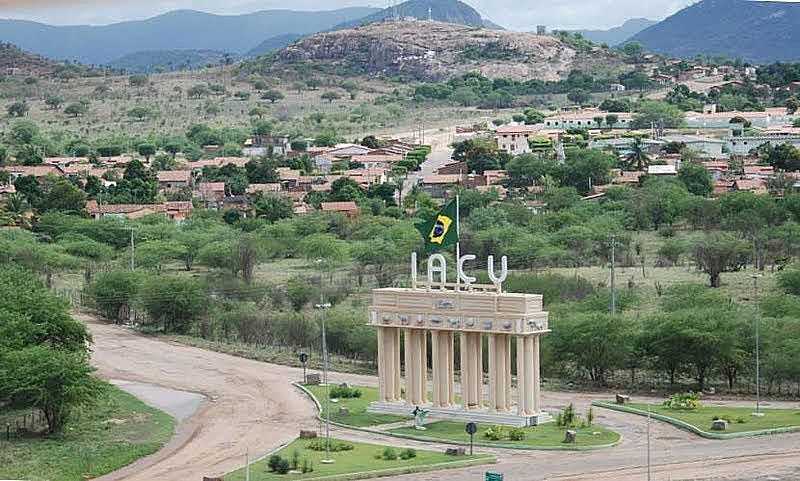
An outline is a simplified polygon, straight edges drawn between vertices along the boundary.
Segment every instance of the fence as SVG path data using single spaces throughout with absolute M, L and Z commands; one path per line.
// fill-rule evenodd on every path
M 43 412 L 34 409 L 29 413 L 21 413 L 4 417 L 0 417 L 0 429 L 2 429 L 0 436 L 8 442 L 13 438 L 21 438 L 27 433 L 36 433 L 48 428 L 47 422 Z

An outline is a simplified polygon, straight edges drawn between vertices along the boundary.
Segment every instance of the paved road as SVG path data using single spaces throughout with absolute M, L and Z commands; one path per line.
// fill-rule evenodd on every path
M 241 467 L 246 449 L 254 456 L 262 455 L 294 438 L 300 428 L 317 428 L 313 404 L 288 385 L 288 380 L 301 378 L 301 370 L 243 359 L 138 335 L 126 329 L 99 323 L 88 320 L 95 342 L 93 363 L 104 378 L 142 383 L 203 394 L 208 400 L 198 411 L 180 426 L 179 434 L 162 453 L 103 480 L 148 481 L 177 481 L 200 480 L 203 475 L 217 476 Z M 800 434 L 726 441 L 705 440 L 658 422 L 651 424 L 653 480 L 713 479 L 718 480 L 797 480 L 800 473 Z M 598 421 L 620 432 L 625 437 L 621 445 L 612 449 L 587 453 L 494 451 L 500 463 L 492 469 L 505 473 L 508 480 L 645 480 L 645 444 L 646 422 L 643 418 L 597 409 Z M 594 396 L 588 394 L 544 393 L 545 408 L 555 410 L 573 401 L 579 411 L 584 411 Z M 479 481 L 485 468 L 471 468 L 423 475 L 425 480 Z M 337 435 L 355 440 L 385 441 L 394 445 L 419 446 L 415 443 L 373 435 L 337 430 Z M 330 379 L 375 386 L 374 377 L 333 374 Z M 394 478 L 404 480 L 421 479 L 418 475 Z

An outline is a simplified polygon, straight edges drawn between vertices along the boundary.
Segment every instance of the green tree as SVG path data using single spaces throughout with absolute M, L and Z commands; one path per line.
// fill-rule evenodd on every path
M 104 318 L 117 322 L 122 322 L 129 318 L 130 310 L 142 284 L 143 276 L 137 272 L 116 270 L 99 273 L 86 290 L 87 294 L 96 308 L 101 312 Z
M 62 97 L 55 95 L 48 95 L 45 99 L 45 104 L 50 108 L 57 111 L 64 102 L 64 100 Z
M 639 171 L 644 171 L 649 164 L 650 160 L 649 156 L 646 152 L 641 138 L 636 136 L 631 146 L 631 151 L 625 158 L 626 167 L 628 170 Z
M 563 181 L 564 185 L 575 187 L 579 192 L 584 193 L 589 192 L 589 182 L 593 185 L 606 185 L 610 180 L 610 170 L 616 162 L 614 156 L 602 151 L 594 149 L 579 149 L 567 153 L 566 160 L 564 167 L 564 177 Z
M 269 89 L 264 92 L 261 96 L 261 100 L 267 100 L 274 104 L 278 101 L 282 100 L 286 97 L 279 90 L 273 89 Z M 327 97 L 322 97 L 325 98 Z
M 636 113 L 631 123 L 631 128 L 642 129 L 651 128 L 653 124 L 667 128 L 681 128 L 684 124 L 684 113 L 678 108 L 665 102 L 657 101 L 641 101 L 636 109 Z
M 796 296 L 800 296 L 800 269 L 794 267 L 782 271 L 778 273 L 778 286 L 785 292 Z
M 0 353 L 0 398 L 10 401 L 10 407 L 14 408 L 39 409 L 45 416 L 50 434 L 61 433 L 74 410 L 91 404 L 103 391 L 103 385 L 92 375 L 93 369 L 88 362 L 88 355 L 84 352 L 73 352 L 49 348 L 45 346 L 32 346 L 22 349 Z
M 341 99 L 341 95 L 335 92 L 332 91 L 328 91 L 321 94 L 321 99 L 329 101 L 329 103 L 333 103 L 333 101 Z
M 616 125 L 619 121 L 619 116 L 615 114 L 607 114 L 605 117 L 605 121 L 609 128 L 613 129 L 615 124 Z
M 144 156 L 147 161 L 149 162 L 151 156 L 155 155 L 157 149 L 155 145 L 147 143 L 137 145 L 137 151 L 140 155 Z
M 706 197 L 710 195 L 713 191 L 713 179 L 708 171 L 703 165 L 692 162 L 683 163 L 678 173 L 678 178 L 686 187 L 689 192 L 695 195 Z
M 145 87 L 149 82 L 149 78 L 145 75 L 133 75 L 129 77 L 129 82 L 130 86 L 138 88 Z
M 73 117 L 77 117 L 86 114 L 88 111 L 88 104 L 81 102 L 77 102 L 68 105 L 64 110 L 64 113 L 68 115 Z
M 255 199 L 254 206 L 257 217 L 265 219 L 272 223 L 282 219 L 290 218 L 293 214 L 293 204 L 291 200 L 285 197 L 274 195 L 261 195 Z
M 332 201 L 359 201 L 364 199 L 366 195 L 364 191 L 356 181 L 349 177 L 342 177 L 332 182 L 329 198 Z
M 144 281 L 139 294 L 139 301 L 152 319 L 162 324 L 164 332 L 182 334 L 188 334 L 193 322 L 206 312 L 208 297 L 204 286 L 199 280 L 191 278 L 174 276 L 154 276 Z
M 7 106 L 7 112 L 10 117 L 24 117 L 29 112 L 29 107 L 27 103 L 23 101 L 19 101 L 11 104 Z
M 590 93 L 583 89 L 572 89 L 567 95 L 567 99 L 571 102 L 578 105 L 583 105 L 587 103 L 591 98 Z
M 609 374 L 623 367 L 632 347 L 631 341 L 637 333 L 633 322 L 626 317 L 599 313 L 578 314 L 559 316 L 558 321 L 559 329 L 553 333 L 552 348 L 557 361 L 572 365 L 586 373 L 593 383 L 602 386 L 607 384 Z
M 129 117 L 134 119 L 137 121 L 143 121 L 147 119 L 147 118 L 151 116 L 151 111 L 149 108 L 142 106 L 137 106 L 130 109 L 127 114 Z
M 748 251 L 748 245 L 737 238 L 727 233 L 716 233 L 707 235 L 694 244 L 694 256 L 697 267 L 709 276 L 710 287 L 718 289 L 721 285 L 721 274 L 742 267 L 745 263 Z

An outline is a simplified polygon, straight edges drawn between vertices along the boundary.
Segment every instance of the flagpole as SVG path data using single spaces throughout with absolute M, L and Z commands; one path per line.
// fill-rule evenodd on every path
M 456 234 L 457 238 L 456 247 L 456 264 L 457 266 L 460 258 L 460 198 L 459 194 L 456 194 Z M 458 273 L 458 269 L 456 269 L 456 291 L 460 290 L 460 279 Z

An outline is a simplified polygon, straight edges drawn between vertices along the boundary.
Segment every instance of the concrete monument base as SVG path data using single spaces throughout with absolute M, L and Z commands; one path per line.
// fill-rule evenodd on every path
M 534 415 L 520 415 L 512 411 L 504 412 L 491 411 L 485 408 L 465 410 L 462 406 L 456 405 L 446 408 L 422 404 L 421 408 L 428 412 L 427 416 L 432 419 L 463 422 L 473 422 L 487 424 L 521 427 L 535 426 L 554 421 L 552 416 L 544 411 Z M 385 414 L 405 416 L 410 416 L 414 408 L 403 402 L 372 402 L 367 411 L 374 414 Z

